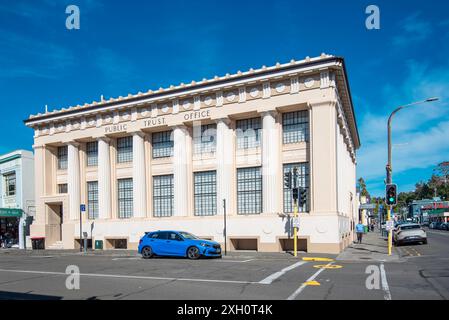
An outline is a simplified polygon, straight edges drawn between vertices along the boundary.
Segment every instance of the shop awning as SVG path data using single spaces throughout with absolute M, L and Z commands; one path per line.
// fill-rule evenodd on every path
M 24 213 L 22 209 L 1 208 L 0 208 L 0 217 L 18 217 L 18 218 L 22 217 Z
M 428 211 L 428 216 L 433 217 L 444 217 L 449 216 L 449 210 L 447 209 L 438 209 L 434 210 Z

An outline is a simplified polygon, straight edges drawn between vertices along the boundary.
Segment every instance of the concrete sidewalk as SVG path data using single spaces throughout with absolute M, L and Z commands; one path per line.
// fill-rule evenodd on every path
M 387 238 L 381 236 L 380 231 L 376 229 L 374 232 L 369 232 L 364 234 L 363 237 L 362 244 L 353 243 L 342 253 L 337 257 L 336 261 L 361 262 L 367 262 L 371 261 L 376 262 L 402 262 L 399 255 L 394 246 L 393 245 L 391 257 L 388 254 L 388 245 Z

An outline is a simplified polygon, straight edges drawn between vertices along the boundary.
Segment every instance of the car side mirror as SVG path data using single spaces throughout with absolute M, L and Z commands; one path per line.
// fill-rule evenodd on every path
M 177 236 L 179 237 L 176 237 L 176 240 L 179 241 L 184 241 L 181 237 Z

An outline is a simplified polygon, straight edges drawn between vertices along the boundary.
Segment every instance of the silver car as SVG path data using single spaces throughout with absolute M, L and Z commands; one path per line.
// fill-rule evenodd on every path
M 408 223 L 399 225 L 393 235 L 395 245 L 399 246 L 399 245 L 407 243 L 420 243 L 427 244 L 427 235 L 420 225 L 415 223 Z

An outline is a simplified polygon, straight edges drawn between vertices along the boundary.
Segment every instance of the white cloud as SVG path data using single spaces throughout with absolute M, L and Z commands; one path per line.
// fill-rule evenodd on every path
M 420 13 L 416 13 L 410 16 L 409 16 L 400 22 L 401 33 L 393 38 L 393 45 L 401 47 L 415 43 L 423 41 L 429 37 L 433 31 L 431 23 L 427 21 L 420 19 Z

